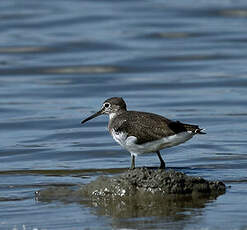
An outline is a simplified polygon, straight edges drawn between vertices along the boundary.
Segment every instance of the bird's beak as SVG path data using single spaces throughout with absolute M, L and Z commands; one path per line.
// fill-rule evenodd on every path
M 102 110 L 99 111 L 85 119 L 81 121 L 81 125 L 82 124 L 90 120 L 103 114 Z

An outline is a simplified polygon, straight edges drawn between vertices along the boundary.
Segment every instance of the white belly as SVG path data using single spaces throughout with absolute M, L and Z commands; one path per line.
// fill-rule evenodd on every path
M 134 136 L 129 136 L 128 138 L 126 133 L 118 133 L 113 130 L 112 133 L 113 139 L 118 143 L 124 148 L 132 154 L 130 155 L 136 155 L 140 154 L 147 153 L 155 152 L 162 149 L 178 145 L 185 142 L 191 138 L 195 135 L 191 132 L 183 132 L 154 141 L 149 142 L 142 144 L 136 144 L 137 138 Z

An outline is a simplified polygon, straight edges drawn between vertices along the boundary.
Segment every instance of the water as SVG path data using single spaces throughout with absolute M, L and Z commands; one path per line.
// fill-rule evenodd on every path
M 201 0 L 171 1 L 93 1 L 63 0 L 45 1 L 17 0 L 0 2 L 0 27 L 1 31 L 0 46 L 0 136 L 1 141 L 0 158 L 0 229 L 105 229 L 247 229 L 247 179 L 246 175 L 247 159 L 247 144 L 246 139 L 247 113 L 246 106 L 247 84 L 246 64 L 247 58 L 247 1 L 205 1 Z M 198 175 L 211 180 L 223 180 L 229 188 L 225 194 L 198 207 L 183 207 L 175 210 L 170 214 L 140 216 L 122 217 L 111 215 L 82 203 L 44 202 L 35 201 L 34 193 L 41 189 L 87 183 L 100 175 L 113 175 L 126 170 L 130 164 L 130 156 L 114 142 L 106 130 L 107 118 L 102 116 L 81 127 L 80 121 L 100 108 L 101 104 L 107 97 L 122 96 L 130 109 L 159 113 L 169 118 L 199 125 L 207 130 L 208 135 L 198 136 L 183 145 L 162 151 L 168 167 L 183 171 L 191 175 Z M 156 155 L 149 154 L 137 158 L 137 166 L 157 166 L 159 162 Z

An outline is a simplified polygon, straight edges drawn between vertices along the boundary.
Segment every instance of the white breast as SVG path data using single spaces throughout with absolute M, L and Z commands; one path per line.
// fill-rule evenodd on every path
M 111 133 L 114 140 L 118 143 L 123 147 L 125 148 L 127 136 L 127 133 L 120 132 L 116 132 L 114 131 L 116 130 L 112 129 Z

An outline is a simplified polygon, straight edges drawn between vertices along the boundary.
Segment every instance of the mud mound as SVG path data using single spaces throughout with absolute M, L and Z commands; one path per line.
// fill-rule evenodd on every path
M 172 170 L 164 171 L 166 170 L 156 170 L 144 168 L 138 168 L 140 169 L 130 170 L 123 175 L 112 177 L 100 177 L 96 180 L 82 187 L 82 193 L 88 197 L 93 198 L 98 198 L 102 197 L 106 198 L 115 197 L 126 197 L 136 195 L 140 195 L 144 193 L 148 195 L 200 195 L 204 194 L 219 195 L 225 192 L 225 187 L 224 183 L 217 181 L 208 181 L 200 177 L 195 177 L 189 176 L 183 173 Z
M 225 192 L 226 188 L 222 182 L 216 181 L 208 181 L 202 178 L 189 176 L 183 173 L 172 170 L 167 170 L 169 171 L 142 168 L 128 171 L 124 174 L 112 177 L 101 176 L 88 184 L 68 187 L 53 187 L 36 192 L 36 199 L 40 201 L 50 202 L 55 201 L 61 201 L 66 203 L 75 202 L 94 208 L 97 215 L 109 215 L 115 217 L 125 217 L 129 218 L 135 216 L 173 216 L 188 209 L 203 208 L 207 202 L 212 201 Z

